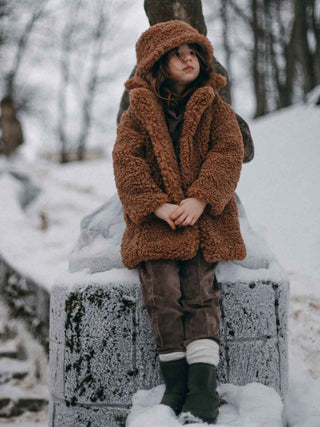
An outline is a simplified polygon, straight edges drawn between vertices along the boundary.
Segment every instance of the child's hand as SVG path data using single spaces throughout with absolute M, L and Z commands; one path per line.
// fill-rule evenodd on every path
M 170 216 L 171 220 L 173 220 L 175 225 L 180 226 L 193 225 L 198 219 L 203 212 L 207 204 L 206 201 L 195 198 L 188 198 L 181 201 L 179 205 Z
M 161 219 L 165 220 L 170 226 L 174 231 L 176 228 L 174 221 L 170 218 L 170 216 L 178 207 L 178 205 L 169 203 L 164 203 L 161 205 L 154 211 L 155 215 Z

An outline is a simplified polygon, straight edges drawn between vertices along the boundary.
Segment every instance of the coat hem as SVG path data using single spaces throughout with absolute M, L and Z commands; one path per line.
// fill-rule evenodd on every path
M 243 260 L 246 256 L 247 252 L 243 245 L 236 246 L 231 254 L 230 253 L 220 254 L 215 254 L 209 255 L 199 244 L 198 248 L 190 254 L 186 255 L 177 254 L 173 253 L 169 254 L 159 253 L 154 253 L 147 255 L 138 255 L 134 258 L 131 258 L 130 260 L 123 258 L 122 261 L 125 267 L 129 269 L 133 269 L 137 268 L 138 264 L 143 261 L 148 260 L 153 260 L 162 258 L 167 259 L 184 261 L 192 258 L 201 250 L 203 254 L 203 257 L 207 262 L 212 263 L 221 261 L 223 262 L 239 260 Z

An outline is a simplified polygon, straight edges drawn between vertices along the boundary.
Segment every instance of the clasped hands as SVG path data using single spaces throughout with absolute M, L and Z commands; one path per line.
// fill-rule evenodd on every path
M 180 226 L 193 225 L 198 219 L 203 212 L 207 204 L 207 202 L 203 200 L 195 198 L 187 198 L 182 200 L 179 205 L 174 204 L 170 203 L 164 203 L 157 208 L 154 212 L 157 217 L 166 221 L 174 231 L 177 225 L 179 228 Z

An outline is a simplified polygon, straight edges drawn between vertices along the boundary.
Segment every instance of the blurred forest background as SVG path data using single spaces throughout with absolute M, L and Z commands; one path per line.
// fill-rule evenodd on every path
M 24 154 L 34 158 L 38 156 L 61 162 L 110 156 L 116 130 L 116 117 L 124 88 L 123 84 L 135 65 L 135 42 L 139 36 L 149 25 L 143 6 L 143 0 L 68 0 L 0 0 L 0 93 L 2 114 L 5 109 L 17 119 L 21 125 L 16 131 L 17 145 L 27 142 Z M 228 71 L 231 83 L 232 103 L 234 109 L 246 118 L 256 118 L 295 103 L 305 102 L 307 94 L 320 83 L 320 4 L 314 0 L 202 0 L 203 12 L 208 31 L 207 35 L 213 44 L 216 57 Z
M 126 81 L 136 65 L 135 43 L 150 24 L 144 7 L 152 5 L 155 15 L 176 12 L 183 15 L 186 7 L 205 17 L 196 22 L 212 42 L 216 59 L 228 70 L 232 108 L 249 124 L 256 150 L 254 161 L 246 162 L 237 191 L 253 229 L 266 241 L 290 279 L 290 303 L 288 328 L 290 388 L 286 414 L 289 427 L 311 427 L 319 420 L 320 360 L 319 346 L 320 320 L 319 208 L 320 105 L 320 1 L 311 0 L 5 0 L 0 0 L 0 188 L 1 199 L 0 220 L 0 416 L 24 426 L 43 427 L 48 425 L 47 405 L 50 398 L 48 360 L 49 338 L 49 305 L 51 290 L 58 276 L 68 271 L 70 257 L 81 241 L 85 216 L 115 227 L 107 238 L 94 229 L 92 246 L 85 247 L 84 255 L 89 260 L 104 254 L 120 257 L 120 246 L 109 246 L 109 237 L 121 227 L 118 207 L 108 210 L 116 192 L 111 155 L 116 135 L 118 113 Z M 240 417 L 231 416 L 229 425 L 243 415 L 241 403 L 248 400 L 239 398 L 229 405 Z M 274 408 L 268 407 L 270 418 L 253 420 L 264 425 L 274 425 Z M 61 372 L 51 372 L 60 382 Z

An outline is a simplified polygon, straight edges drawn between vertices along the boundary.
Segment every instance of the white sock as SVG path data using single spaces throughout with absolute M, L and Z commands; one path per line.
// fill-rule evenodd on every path
M 171 352 L 173 353 L 163 354 L 159 354 L 159 357 L 160 361 L 166 362 L 168 361 L 181 359 L 185 357 L 186 357 L 186 352 Z
M 219 362 L 219 347 L 218 343 L 213 340 L 209 339 L 200 339 L 194 341 L 187 345 L 186 350 L 186 356 L 188 364 L 203 362 L 204 363 L 208 363 L 217 366 Z

